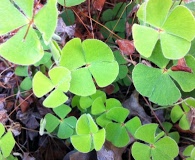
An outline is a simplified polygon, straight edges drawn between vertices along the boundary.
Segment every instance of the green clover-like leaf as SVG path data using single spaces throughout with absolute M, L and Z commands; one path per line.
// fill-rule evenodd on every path
M 55 116 L 50 113 L 46 114 L 45 118 L 46 122 L 46 126 L 45 127 L 48 132 L 57 132 L 57 136 L 62 139 L 65 139 L 70 137 L 74 132 L 75 126 L 76 128 L 76 123 L 77 119 L 74 117 L 73 116 L 65 118 L 67 115 L 71 110 L 72 109 L 68 106 L 63 104 L 63 105 L 60 106 L 53 109 L 55 113 L 56 113 L 58 117 Z
M 5 133 L 5 129 L 2 123 L 0 123 L 0 149 L 4 158 L 7 158 L 10 154 L 13 149 L 13 148 L 15 144 L 15 140 L 11 132 L 12 131 L 7 131 L 9 132 Z
M 101 149 L 105 141 L 105 130 L 104 128 L 100 130 L 98 128 L 91 116 L 92 115 L 87 114 L 83 114 L 78 120 L 76 126 L 76 135 L 71 136 L 71 141 L 74 147 L 79 151 L 85 153 L 89 152 L 94 149 L 98 151 L 99 150 Z
M 97 90 L 95 94 L 89 96 L 81 97 L 80 98 L 79 102 L 80 106 L 82 109 L 86 109 L 90 107 L 97 98 L 100 98 L 103 102 L 106 101 L 106 96 L 105 92 L 98 90 Z
M 57 7 L 57 0 L 48 0 L 46 4 L 35 16 L 34 21 L 35 24 L 38 29 L 42 34 L 42 36 L 44 40 L 45 44 L 49 44 L 49 42 L 50 42 L 57 25 L 57 18 L 58 14 Z M 50 18 L 47 17 L 49 13 L 50 17 Z M 48 26 L 49 24 L 49 28 Z
M 53 108 L 59 106 L 65 102 L 69 98 L 63 93 L 66 92 L 67 92 L 70 86 L 71 74 L 69 70 L 64 67 L 53 67 L 49 72 L 50 79 L 43 74 L 39 71 L 36 73 L 33 79 L 33 90 L 34 94 L 38 97 L 42 97 L 44 95 L 48 93 L 53 89 L 54 89 L 46 99 L 44 100 L 43 105 L 47 107 Z
M 138 11 L 137 15 L 140 20 L 143 24 L 143 26 L 134 24 L 132 29 L 133 31 L 134 44 L 138 52 L 145 57 L 150 57 L 153 53 L 153 51 L 158 40 L 160 40 L 163 55 L 169 59 L 179 59 L 185 56 L 189 50 L 191 45 L 191 41 L 195 38 L 195 22 L 194 17 L 189 9 L 184 6 L 176 6 L 174 9 L 170 10 L 172 4 L 172 0 L 159 1 L 161 0 L 150 0 L 147 2 L 143 3 Z
M 140 160 L 144 158 L 146 160 L 150 160 L 151 158 L 155 160 L 163 159 L 164 160 L 171 160 L 175 158 L 178 155 L 179 151 L 177 143 L 174 140 L 167 136 L 161 137 L 164 135 L 161 133 L 160 132 L 157 136 L 156 134 L 156 130 L 158 126 L 157 124 L 145 124 L 147 125 L 140 126 L 136 131 L 134 136 L 138 139 L 143 141 L 147 143 L 145 143 L 135 142 L 132 147 L 132 153 L 133 157 L 137 160 Z M 141 150 L 145 151 L 141 154 L 140 155 L 140 150 Z
M 63 49 L 62 51 L 62 55 L 60 63 L 60 65 L 68 68 L 71 72 L 72 79 L 71 82 L 70 87 L 70 91 L 74 93 L 75 94 L 82 96 L 87 96 L 95 93 L 96 92 L 96 88 L 93 79 L 94 78 L 99 87 L 104 87 L 108 85 L 114 81 L 118 74 L 119 69 L 118 64 L 115 60 L 112 52 L 110 48 L 104 43 L 98 40 L 92 39 L 84 40 L 81 44 L 81 40 L 77 38 L 75 38 L 67 43 Z
M 0 12 L 1 16 L 0 23 L 0 36 L 14 31 L 15 35 L 14 35 L 4 43 L 0 45 L 0 55 L 11 62 L 18 64 L 25 65 L 33 64 L 37 62 L 42 58 L 44 54 L 42 45 L 38 36 L 37 35 L 37 30 L 34 29 L 32 24 L 34 23 L 38 29 L 42 34 L 45 43 L 49 45 L 57 24 L 57 0 L 48 0 L 44 7 L 40 9 L 40 11 L 34 15 L 33 6 L 34 8 L 34 0 L 24 0 L 26 1 L 14 0 L 11 2 L 6 0 L 2 0 L 0 4 Z M 6 19 L 10 14 L 13 19 Z M 48 14 L 52 17 L 47 18 Z M 50 27 L 47 27 L 49 23 Z M 6 10 L 5 8 L 6 5 Z
M 191 124 L 190 123 L 188 116 L 188 113 L 189 115 L 191 111 L 190 106 L 188 103 L 189 99 L 187 99 L 183 101 L 181 105 L 180 107 L 180 105 L 176 105 L 172 108 L 171 113 L 171 118 L 172 122 L 177 123 L 175 122 L 179 121 L 179 125 L 183 130 L 187 130 L 190 129 Z M 192 103 L 195 103 L 194 99 L 189 98 L 192 100 L 189 100 L 194 102 Z
M 134 84 L 138 92 L 144 96 L 148 96 L 151 101 L 160 105 L 169 105 L 175 103 L 181 96 L 181 94 L 179 90 L 174 83 L 167 72 L 162 69 L 155 68 L 146 66 L 142 64 L 139 64 L 135 66 L 132 76 Z
M 115 108 L 120 108 L 125 109 L 123 108 L 122 108 L 122 104 L 117 100 L 113 98 L 108 99 L 105 101 L 101 99 L 103 98 L 97 98 L 93 103 L 91 109 L 92 114 L 97 115 L 99 115 L 96 120 L 96 121 L 100 126 L 105 127 L 108 123 L 112 122 L 112 117 L 113 119 L 113 120 L 120 121 L 124 121 L 120 119 L 122 119 L 126 118 L 126 115 L 125 114 L 129 111 L 124 110 L 126 111 L 122 110 L 125 112 L 124 114 L 125 115 L 121 117 L 123 118 L 121 118 L 116 115 L 115 117 L 115 113 L 118 111 L 114 112 L 113 111 L 110 115 L 110 120 L 107 116 L 107 114 L 111 109 L 117 107 Z

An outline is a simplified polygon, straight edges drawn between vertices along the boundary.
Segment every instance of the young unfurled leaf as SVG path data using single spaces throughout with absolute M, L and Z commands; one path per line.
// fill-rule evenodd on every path
M 172 108 L 171 113 L 171 118 L 172 122 L 177 123 L 175 122 L 179 121 L 179 126 L 184 130 L 190 130 L 194 131 L 194 126 L 193 122 L 194 116 L 195 101 L 194 98 L 190 98 L 192 97 L 185 99 L 182 103 L 180 107 L 180 105 L 176 105 Z
M 76 126 L 76 135 L 71 136 L 71 141 L 74 147 L 79 151 L 85 153 L 89 152 L 94 149 L 98 151 L 99 150 L 100 150 L 103 145 L 105 141 L 105 130 L 104 128 L 100 130 L 98 128 L 96 124 L 90 114 L 83 114 L 78 120 Z

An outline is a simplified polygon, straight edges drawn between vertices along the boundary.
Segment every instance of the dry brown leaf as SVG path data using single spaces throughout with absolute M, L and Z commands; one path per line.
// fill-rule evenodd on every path
M 27 111 L 30 105 L 28 101 L 24 100 L 23 98 L 19 96 L 19 102 L 21 105 L 20 106 L 21 110 L 23 113 Z
M 3 110 L 0 110 L 0 123 L 5 124 L 7 123 L 5 122 L 7 122 L 9 118 L 6 110 L 5 109 L 1 109 Z
M 135 52 L 135 48 L 133 42 L 134 41 L 131 41 L 124 39 L 122 40 L 116 40 L 117 45 L 118 45 L 120 50 L 122 53 L 123 54 L 127 55 L 131 55 Z
M 96 10 L 101 11 L 104 5 L 105 1 L 106 0 L 94 0 L 93 6 Z
M 184 58 L 182 58 L 178 60 L 178 64 L 175 66 L 171 67 L 171 70 L 174 71 L 182 71 L 192 73 L 192 69 L 188 67 Z

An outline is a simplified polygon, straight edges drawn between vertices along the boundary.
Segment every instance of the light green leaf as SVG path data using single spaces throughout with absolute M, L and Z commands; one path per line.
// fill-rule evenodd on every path
M 158 125 L 156 124 L 150 123 L 152 124 L 146 124 L 142 126 L 139 127 L 136 131 L 134 135 L 135 137 L 136 138 L 151 144 L 154 144 L 155 142 L 155 136 Z M 150 134 L 145 134 L 148 133 Z
M 127 145 L 129 143 L 130 139 L 130 138 L 125 127 L 122 125 L 118 123 L 110 123 L 106 126 L 105 130 L 106 128 L 106 139 L 116 146 L 119 147 L 123 147 Z
M 71 136 L 71 141 L 74 147 L 79 151 L 85 153 L 90 151 L 94 149 L 95 147 L 95 150 L 100 150 L 105 141 L 105 131 L 104 129 L 98 130 L 98 128 L 91 116 L 90 114 L 83 114 L 78 120 L 76 126 L 76 131 L 77 135 L 75 135 Z
M 83 109 L 89 108 L 92 104 L 95 104 L 93 103 L 97 100 L 95 99 L 99 99 L 98 103 L 99 101 L 103 101 L 101 102 L 104 103 L 106 99 L 106 95 L 105 92 L 98 90 L 97 89 L 96 93 L 90 96 L 81 97 L 79 101 L 80 107 Z M 97 105 L 97 102 L 96 103 Z
M 151 28 L 145 26 L 141 26 L 136 24 L 134 24 L 132 28 L 133 34 L 134 44 L 136 48 L 136 49 L 139 53 L 145 57 L 149 57 L 151 56 L 157 42 L 159 38 L 159 33 L 155 30 Z
M 179 149 L 177 143 L 171 138 L 167 136 L 166 136 L 164 137 L 155 143 L 155 149 L 152 150 L 152 154 L 153 156 L 155 155 L 154 159 L 159 159 L 159 158 L 161 159 L 162 155 L 161 157 L 162 154 L 165 160 L 169 160 L 173 159 L 178 155 L 179 151 Z M 156 152 L 156 154 L 153 153 Z M 161 155 L 160 154 L 161 152 Z M 165 158 L 166 157 L 168 158 Z
M 162 69 L 159 69 L 146 66 L 142 64 L 137 64 L 139 65 L 136 65 L 133 71 L 132 77 L 133 79 L 134 85 L 138 92 L 144 96 L 148 96 L 151 101 L 160 105 L 169 105 L 174 103 L 181 97 L 181 93 L 167 73 L 167 72 Z
M 3 154 L 4 159 L 5 158 L 8 157 L 11 153 L 11 152 L 13 149 L 15 144 L 15 140 L 11 132 L 9 130 L 0 140 L 0 145 L 1 143 L 0 147 Z
M 111 120 L 106 117 L 106 113 L 102 114 L 96 119 L 97 124 L 102 127 L 106 127 L 108 124 L 112 122 L 112 120 Z
M 72 74 L 72 78 L 70 86 L 70 91 L 75 94 L 82 96 L 88 96 L 95 93 L 96 89 L 95 85 L 92 78 L 92 75 L 95 80 L 98 86 L 103 87 L 107 86 L 115 80 L 118 74 L 119 70 L 118 63 L 115 61 L 114 56 L 111 49 L 104 43 L 98 40 L 92 39 L 84 40 L 81 44 L 81 40 L 77 38 L 75 38 L 68 42 L 62 50 L 62 57 L 60 63 L 61 66 L 65 66 L 66 67 L 70 70 Z
M 50 108 L 54 108 L 59 106 L 66 102 L 68 99 L 68 98 L 61 90 L 55 89 L 55 90 L 51 92 L 49 96 L 43 101 L 43 105 L 46 107 Z
M 69 112 L 70 114 L 71 108 L 70 107 L 64 104 L 61 105 L 55 108 L 53 108 L 53 111 L 62 119 L 66 117 Z
M 185 56 L 188 51 L 189 51 L 191 44 L 190 42 L 182 38 L 178 37 L 174 35 L 169 34 L 165 32 L 162 32 L 160 35 L 160 39 L 162 51 L 164 56 L 166 57 L 164 58 L 173 59 L 179 59 Z
M 98 131 L 98 132 L 93 134 L 93 144 L 96 151 L 99 151 L 102 147 L 105 141 L 105 137 L 106 133 L 105 134 L 105 129 L 104 128 Z
M 10 1 L 6 0 L 1 0 L 0 7 L 0 13 L 1 17 L 0 22 L 0 35 L 2 35 L 14 30 L 15 29 L 16 29 L 22 26 L 27 24 L 29 22 L 27 18 L 24 17 L 20 11 L 19 13 L 19 10 L 14 7 L 14 6 Z M 8 18 L 8 15 L 11 15 L 12 18 Z
M 46 126 L 45 127 L 48 132 L 53 132 L 59 124 L 60 122 L 60 120 L 56 117 L 50 113 L 49 113 L 47 114 L 46 114 L 45 118 L 46 122 Z
M 162 68 L 166 68 L 166 67 L 170 60 L 165 58 L 163 55 L 160 43 L 159 39 L 153 51 L 152 55 L 148 58 L 147 59 L 152 62 L 156 64 L 158 67 Z
M 166 132 L 162 131 L 155 136 L 155 141 L 159 140 L 161 138 L 166 134 L 164 133 Z
M 38 61 L 42 58 L 44 53 L 38 37 L 34 30 L 30 27 L 28 31 L 28 33 L 25 39 L 24 38 L 25 35 L 27 30 L 27 26 L 22 28 L 16 33 L 16 34 L 4 43 L 0 45 L 0 55 L 11 62 L 15 63 L 16 64 L 27 65 L 32 64 Z
M 83 51 L 81 44 L 81 40 L 79 38 L 75 38 L 71 40 L 72 41 L 67 42 L 65 46 L 62 50 L 61 60 L 60 61 L 60 65 L 65 67 L 69 69 L 71 71 L 73 71 L 85 65 L 85 59 Z
M 120 101 L 114 98 L 110 98 L 106 100 L 106 109 L 108 110 L 115 107 L 123 107 Z
M 29 19 L 31 19 L 33 15 L 34 0 L 26 0 L 20 1 L 22 0 L 14 0 L 14 2 L 23 12 L 27 17 Z
M 49 78 L 46 77 L 42 72 L 38 71 L 35 75 L 33 79 L 33 92 L 37 97 L 41 97 L 51 91 L 54 87 L 54 86 Z
M 93 99 L 89 96 L 85 96 L 87 97 L 81 97 L 79 103 L 80 103 L 80 107 L 83 109 L 87 109 L 88 108 L 92 105 L 93 101 Z
M 50 42 L 56 28 L 57 24 L 57 18 L 58 14 L 57 7 L 57 0 L 48 0 L 47 2 L 41 10 L 35 15 L 34 22 L 39 31 L 42 33 L 43 38 L 46 45 Z M 48 19 L 48 15 L 50 16 Z M 49 24 L 49 28 L 48 26 Z
M 58 90 L 61 90 L 62 92 L 66 92 L 68 91 L 70 86 L 71 74 L 69 70 L 67 68 L 63 67 L 56 67 L 52 68 L 49 72 L 49 77 L 50 77 L 52 82 Z
M 23 76 L 24 77 L 28 76 L 28 66 L 17 66 L 15 69 L 15 73 L 14 71 L 15 75 L 19 76 Z
M 188 118 L 186 114 L 184 114 L 181 118 L 179 122 L 179 126 L 184 130 L 189 130 L 191 125 L 190 124 Z
M 157 27 L 159 27 L 163 25 L 165 21 L 168 14 L 170 8 L 172 4 L 172 1 L 170 0 L 164 0 L 163 3 L 163 5 L 158 5 L 161 4 L 162 4 L 162 1 L 160 0 L 149 0 L 147 4 L 146 13 L 147 14 L 146 17 L 146 22 L 151 25 Z M 143 20 L 144 20 L 143 17 L 137 17 L 139 18 Z
M 95 133 L 98 131 L 98 127 L 97 126 L 90 114 L 83 114 L 78 120 L 76 126 L 76 131 L 78 135 L 86 134 Z
M 56 64 L 58 65 L 59 63 L 60 58 L 61 54 L 61 50 L 57 42 L 53 40 L 52 40 L 49 45 L 49 46 L 51 50 L 51 52 L 53 56 L 53 58 Z
M 186 156 L 190 156 L 193 149 L 194 149 L 194 145 L 190 145 L 188 146 L 187 146 L 183 152 L 183 155 Z
M 166 32 L 166 33 L 177 36 L 181 38 L 186 39 L 188 41 L 192 41 L 194 39 L 195 33 L 194 26 L 195 28 L 195 22 L 193 14 L 191 12 L 187 7 L 183 6 L 176 6 L 169 15 L 167 19 L 162 27 Z
M 95 99 L 93 103 L 91 108 L 91 112 L 93 115 L 97 115 L 102 113 L 106 111 L 106 109 L 104 103 L 104 102 L 100 96 L 99 98 Z
M 26 90 L 30 90 L 32 87 L 32 79 L 30 77 L 27 77 L 21 82 L 20 87 L 21 89 Z
M 193 90 L 194 90 L 195 86 L 195 58 L 193 56 L 189 55 L 187 55 L 186 57 L 185 55 L 185 60 L 188 67 L 192 69 L 192 73 L 181 71 L 168 71 L 169 75 L 176 81 L 177 81 L 181 88 L 184 92 L 189 92 Z
M 0 137 L 2 137 L 3 133 L 4 135 L 5 129 L 2 123 L 0 123 Z
M 191 153 L 191 158 L 194 159 L 195 159 L 195 146 Z
M 134 135 L 137 129 L 141 126 L 141 122 L 139 118 L 137 116 L 131 119 L 127 122 L 126 121 L 125 126 L 131 134 L 131 135 L 135 136 Z
M 44 52 L 44 54 L 42 58 L 37 62 L 33 65 L 35 66 L 39 66 L 39 65 L 48 63 L 51 59 L 51 55 L 52 57 L 51 53 L 47 52 Z
M 155 43 L 159 38 L 163 54 L 165 58 L 172 59 L 179 59 L 185 56 L 189 50 L 191 45 L 191 41 L 195 38 L 195 21 L 193 16 L 190 10 L 185 7 L 180 5 L 171 10 L 170 9 L 172 5 L 172 0 L 166 0 L 162 2 L 161 0 L 149 0 L 142 4 L 139 9 L 137 15 L 141 22 L 145 26 L 141 26 L 134 24 L 133 27 L 133 33 L 134 43 L 137 50 L 141 55 L 148 58 L 152 55 Z
M 75 1 L 71 0 L 57 0 L 59 1 L 57 2 L 63 6 L 69 7 L 78 5 L 85 1 L 86 0 L 73 0 Z
M 57 135 L 59 138 L 64 139 L 68 138 L 74 133 L 74 129 L 76 125 L 76 121 L 77 121 L 75 117 L 69 117 L 65 119 L 60 123 Z M 70 122 L 71 124 L 74 126 L 70 126 Z
M 151 148 L 147 145 L 137 142 L 135 142 L 132 147 L 132 156 L 137 160 L 151 160 L 151 158 L 149 157 L 151 157 L 150 153 L 151 155 Z M 140 151 L 142 151 L 142 154 L 140 154 Z
M 171 119 L 173 123 L 177 122 L 182 116 L 184 113 L 180 106 L 178 105 L 176 105 L 172 108 L 171 113 Z
M 73 71 L 72 72 L 71 76 L 72 78 L 70 84 L 70 88 L 69 90 L 73 93 L 75 93 L 77 95 L 84 96 L 88 96 L 95 93 L 96 92 L 96 88 L 94 84 L 93 80 L 89 71 L 87 68 L 83 68 Z
M 87 153 L 93 149 L 92 146 L 92 138 L 90 134 L 86 134 L 84 135 L 75 135 L 71 136 L 71 142 L 75 149 L 76 149 L 81 152 L 86 153 Z
M 82 47 L 83 48 L 85 55 L 87 65 L 88 64 L 94 64 L 91 62 L 110 62 L 114 61 L 114 56 L 111 50 L 108 45 L 99 40 L 93 39 L 88 39 L 84 41 L 83 40 Z M 94 47 L 91 47 L 92 46 Z
M 127 117 L 129 113 L 129 110 L 125 108 L 120 107 L 116 107 L 112 106 L 114 107 L 110 109 L 106 114 L 106 116 L 107 118 L 116 122 L 123 123 Z M 118 114 L 119 113 L 121 114 Z
M 110 62 L 102 62 L 104 61 L 100 62 L 91 63 L 91 66 L 89 66 L 89 70 L 94 78 L 95 78 L 96 82 L 97 83 L 99 87 L 104 87 L 113 82 L 117 76 L 119 71 L 118 63 L 116 61 Z M 113 71 L 114 68 L 114 73 Z M 110 78 L 107 78 L 108 77 Z

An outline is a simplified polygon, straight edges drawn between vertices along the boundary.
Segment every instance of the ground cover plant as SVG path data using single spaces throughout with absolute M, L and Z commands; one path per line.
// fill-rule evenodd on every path
M 1 0 L 0 7 L 0 74 L 1 78 L 0 99 L 0 159 L 16 160 L 20 159 L 24 160 L 31 159 L 72 160 L 76 159 L 85 160 L 105 159 L 128 160 L 132 159 L 139 160 L 165 160 L 182 159 L 193 160 L 195 156 L 195 54 L 195 0 L 150 0 L 146 1 L 138 0 L 46 0 Z

